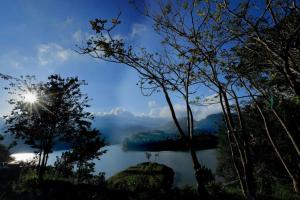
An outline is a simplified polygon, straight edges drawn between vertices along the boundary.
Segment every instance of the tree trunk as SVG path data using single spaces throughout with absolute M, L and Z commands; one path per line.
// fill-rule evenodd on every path
M 285 54 L 284 59 L 285 65 L 284 63 L 283 70 L 285 74 L 286 72 L 287 81 L 291 88 L 297 96 L 300 96 L 300 84 L 297 80 L 297 75 L 293 74 L 290 68 L 289 61 L 289 56 L 290 43 L 288 43 L 288 45 L 285 50 Z
M 289 130 L 287 126 L 285 124 L 283 120 L 279 115 L 276 109 L 274 108 L 272 108 L 272 111 L 278 120 L 285 131 L 287 135 L 295 149 L 300 159 L 300 151 L 298 146 L 292 135 L 292 134 Z
M 210 199 L 210 195 L 206 189 L 205 187 L 205 183 L 202 181 L 205 180 L 201 166 L 197 157 L 196 152 L 194 146 L 194 141 L 193 137 L 194 129 L 194 119 L 192 111 L 188 103 L 187 104 L 187 111 L 189 123 L 188 124 L 190 125 L 189 132 L 190 137 L 188 138 L 190 139 L 189 143 L 190 147 L 190 153 L 192 158 L 195 174 L 196 179 L 197 183 L 197 189 L 199 194 L 201 194 L 201 197 L 204 199 Z
M 195 150 L 193 146 L 193 142 L 190 142 L 190 139 L 187 138 L 182 129 L 178 121 L 174 108 L 170 98 L 168 92 L 163 84 L 161 84 L 165 98 L 168 104 L 171 114 L 173 120 L 179 133 L 185 142 L 188 147 L 189 147 L 191 156 L 192 158 L 193 166 L 197 183 L 197 189 L 200 196 L 203 197 L 204 200 L 206 199 L 210 199 L 211 198 L 210 195 L 206 189 L 205 186 L 203 182 L 203 178 L 201 166 L 197 157 Z M 190 109 L 188 108 L 187 108 L 188 110 Z
M 227 128 L 227 136 L 229 144 L 231 155 L 231 156 L 233 163 L 234 168 L 238 176 L 239 182 L 240 182 L 241 190 L 244 196 L 246 196 L 245 185 L 243 179 L 243 175 L 238 166 L 238 162 L 235 155 L 234 150 L 232 136 L 229 129 L 230 129 L 230 127 L 227 115 L 226 114 L 225 108 L 223 103 L 223 99 L 222 94 L 220 89 L 219 94 L 219 96 L 222 109 L 226 126 Z
M 205 183 L 203 182 L 204 178 L 204 177 L 201 166 L 198 159 L 195 151 L 193 146 L 191 146 L 190 150 L 190 154 L 192 158 L 194 171 L 196 180 L 197 182 L 197 189 L 198 193 L 203 200 L 210 199 L 210 195 L 205 187 Z
M 38 163 L 36 171 L 37 174 L 39 174 L 41 162 L 41 155 L 42 153 L 41 150 L 38 154 Z
M 265 116 L 260 106 L 250 90 L 242 80 L 241 81 L 242 83 L 245 88 L 254 102 L 257 109 L 263 121 L 266 133 L 269 140 L 278 158 L 281 162 L 289 176 L 291 178 L 294 190 L 297 193 L 299 193 L 299 180 L 291 171 L 280 152 L 274 141 L 270 132 L 269 125 Z
M 271 107 L 271 109 L 277 119 L 287 135 L 293 146 L 299 157 L 300 159 L 300 150 L 297 144 L 288 128 L 282 118 L 278 113 L 275 108 Z M 265 100 L 268 100 L 268 97 L 266 93 L 262 90 L 258 88 L 256 84 L 252 81 L 250 81 L 250 84 L 263 96 Z M 248 94 L 249 92 L 249 88 L 247 87 L 246 86 L 244 82 L 240 79 L 245 88 L 248 90 Z
M 232 90 L 236 105 L 236 110 L 238 115 L 240 130 L 241 128 L 241 133 L 243 145 L 243 148 L 245 156 L 245 182 L 247 183 L 249 191 L 249 196 L 254 198 L 255 200 L 256 196 L 256 191 L 253 174 L 253 165 L 250 154 L 249 143 L 249 136 L 245 129 L 245 125 L 244 118 L 243 118 L 239 103 L 238 98 L 234 90 Z
M 44 150 L 42 153 L 42 159 L 41 164 L 39 169 L 38 178 L 39 182 L 42 182 L 43 181 L 43 177 L 45 169 L 44 166 L 45 158 L 46 156 Z
M 293 187 L 295 192 L 299 194 L 300 192 L 300 181 L 298 177 L 295 177 L 292 179 L 293 183 Z
M 239 168 L 238 161 L 234 153 L 233 145 L 230 146 L 231 148 L 234 165 L 235 168 L 239 178 L 242 192 L 246 199 L 251 200 L 255 199 L 255 189 L 251 187 L 251 180 L 253 183 L 253 179 L 251 179 L 252 173 L 250 169 L 249 163 L 245 161 L 249 160 L 246 154 L 245 153 L 245 149 L 241 146 L 240 142 L 240 138 L 236 135 L 237 131 L 236 131 L 233 118 L 228 100 L 227 95 L 224 90 L 220 87 L 219 90 L 220 100 L 227 127 L 227 130 L 229 142 L 233 142 L 234 141 L 236 147 L 239 154 L 240 162 L 240 163 L 242 167 L 242 172 Z M 232 140 L 231 138 L 233 138 L 233 141 Z M 253 186 L 254 188 L 254 183 Z
M 269 126 L 263 113 L 260 107 L 257 103 L 255 103 L 258 110 L 264 122 L 265 129 L 268 136 L 270 142 L 272 146 L 275 151 L 277 156 L 283 165 L 291 179 L 293 184 L 294 190 L 297 193 L 299 193 L 299 181 L 292 173 L 287 164 L 284 160 L 277 146 L 276 146 L 270 133 Z

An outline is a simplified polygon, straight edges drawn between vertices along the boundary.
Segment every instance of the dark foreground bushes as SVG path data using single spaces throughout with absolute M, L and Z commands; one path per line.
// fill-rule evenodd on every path
M 159 189 L 139 190 L 131 191 L 111 188 L 105 184 L 101 185 L 85 184 L 76 184 L 69 181 L 57 180 L 44 180 L 43 184 L 38 183 L 37 179 L 27 179 L 26 184 L 24 181 L 21 185 L 12 184 L 3 191 L 0 192 L 0 200 L 116 200 L 162 200 L 202 200 L 201 195 L 198 194 L 196 189 L 192 187 L 172 188 L 167 190 Z M 223 189 L 219 184 L 211 183 L 207 187 L 211 194 L 213 200 L 239 200 L 243 198 L 237 186 L 233 186 Z M 277 197 L 273 196 L 265 196 L 261 195 L 257 198 L 260 200 L 295 200 L 299 199 L 298 197 L 281 187 L 277 192 Z
M 40 182 L 35 171 L 30 168 L 23 168 L 18 179 L 15 178 L 10 180 L 6 179 L 1 182 L 0 193 L 0 200 L 197 200 L 205 200 L 197 192 L 196 187 L 192 187 L 188 186 L 179 188 L 173 187 L 174 173 L 172 169 L 164 165 L 156 163 L 145 162 L 129 168 L 119 173 L 107 180 L 104 179 L 104 174 L 94 175 L 81 182 L 78 181 L 78 177 L 76 173 L 69 176 L 58 175 L 53 167 L 49 167 L 43 181 Z M 211 195 L 211 200 L 237 200 L 244 199 L 237 183 L 225 187 L 220 183 L 210 180 L 206 186 Z M 275 192 L 271 195 L 258 194 L 258 200 L 296 200 L 300 198 L 287 187 L 275 183 L 271 190 Z

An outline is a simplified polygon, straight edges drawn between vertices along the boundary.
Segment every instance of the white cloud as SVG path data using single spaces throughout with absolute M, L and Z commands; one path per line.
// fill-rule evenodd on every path
M 31 66 L 35 65 L 34 60 L 35 62 L 35 57 L 30 56 L 25 54 L 19 50 L 15 50 L 13 51 L 9 51 L 4 53 L 0 55 L 0 67 L 2 70 L 2 72 L 13 69 L 14 70 L 23 70 L 27 69 L 27 66 Z
M 96 38 L 97 36 L 98 35 L 90 34 L 87 32 L 83 32 L 82 30 L 78 30 L 76 31 L 72 34 L 72 36 L 73 40 L 78 43 L 80 42 L 84 42 L 93 37 Z M 120 34 L 116 34 L 112 36 L 113 39 L 118 40 L 124 39 L 124 36 Z M 108 42 L 110 39 L 108 34 L 105 34 L 103 35 Z
M 83 32 L 82 30 L 78 30 L 72 34 L 72 38 L 73 38 L 75 42 L 83 42 L 91 38 L 91 37 L 95 37 L 95 35 L 87 33 L 88 32 Z
M 125 116 L 129 117 L 138 116 L 134 114 L 135 113 L 130 112 L 125 109 L 121 107 L 117 107 L 112 109 L 108 112 L 99 112 L 95 113 L 95 115 L 100 116 L 105 116 L 109 115 L 118 116 L 122 116 L 126 117 Z
M 222 112 L 222 107 L 221 107 L 218 94 L 214 94 L 207 96 L 203 98 L 199 101 L 200 106 L 194 106 L 194 115 L 197 120 L 200 120 L 206 117 L 206 116 L 220 112 Z
M 130 112 L 128 111 L 123 108 L 119 107 L 113 109 L 108 113 L 112 115 L 125 116 L 135 116 Z
M 132 30 L 130 36 L 132 37 L 139 36 L 146 32 L 147 30 L 147 26 L 143 24 L 141 24 L 135 23 L 134 25 L 133 23 Z
M 198 107 L 193 107 L 193 111 L 194 117 L 195 120 L 199 120 L 203 119 L 209 115 L 221 112 L 221 107 L 219 104 L 215 104 L 215 105 L 204 106 Z M 168 106 L 165 106 L 163 107 L 151 109 L 148 115 L 148 116 L 152 117 L 171 118 L 171 114 L 170 110 Z M 179 104 L 175 104 L 174 107 L 176 115 L 179 118 L 186 117 L 186 111 L 185 106 Z
M 220 104 L 212 104 L 214 105 L 204 106 L 199 107 L 196 109 L 194 109 L 194 116 L 196 120 L 200 120 L 205 118 L 209 115 L 217 113 L 222 112 L 222 109 Z
M 148 102 L 149 112 L 147 113 L 133 113 L 123 108 L 119 107 L 114 108 L 108 112 L 102 112 L 96 113 L 96 115 L 101 116 L 109 115 L 129 117 L 143 117 L 158 118 L 171 119 L 172 118 L 169 106 L 158 106 L 156 101 L 150 101 Z M 212 95 L 211 95 L 204 98 L 204 101 L 207 100 L 207 102 L 214 103 L 204 106 L 192 106 L 193 113 L 194 115 L 194 119 L 198 121 L 199 120 L 203 119 L 209 115 L 217 113 L 222 112 L 221 106 L 218 102 L 218 98 L 216 98 L 216 94 Z M 180 118 L 186 117 L 186 108 L 185 104 L 176 103 L 173 106 L 174 109 L 177 117 Z
M 66 61 L 70 58 L 71 52 L 71 50 L 63 48 L 63 47 L 55 43 L 50 43 L 48 44 L 42 44 L 38 46 L 37 51 L 37 55 L 38 63 L 43 66 L 44 66 L 56 63 L 61 63 Z
M 13 60 L 11 62 L 11 66 L 16 69 L 19 69 L 21 65 L 20 66 L 20 62 Z
M 200 120 L 211 114 L 222 112 L 222 110 L 221 106 L 218 102 L 218 96 L 215 94 L 203 98 L 203 104 L 205 104 L 205 106 L 192 106 L 192 108 L 195 120 Z M 171 114 L 169 106 L 157 107 L 157 105 L 153 106 L 153 102 L 149 101 L 151 102 L 148 102 L 148 106 L 150 109 L 148 116 L 153 117 L 167 118 L 171 118 Z M 179 118 L 186 117 L 186 106 L 183 104 L 178 104 L 178 103 L 173 105 L 176 115 Z
M 171 118 L 171 114 L 169 106 L 165 106 L 161 107 L 150 107 L 150 110 L 148 114 L 147 115 L 151 117 L 157 118 Z M 174 104 L 173 106 L 177 117 L 181 118 L 186 116 L 186 111 L 185 106 L 184 106 L 180 104 Z
M 120 34 L 116 34 L 115 36 L 114 34 L 112 38 L 116 40 L 124 40 L 124 37 Z
M 213 94 L 209 96 L 207 96 L 203 99 L 203 103 L 206 104 L 212 104 L 220 102 L 219 101 L 219 95 L 217 94 Z
M 72 38 L 77 42 L 81 42 L 83 39 L 83 32 L 80 30 L 78 30 L 72 34 Z
M 65 25 L 69 25 L 73 23 L 74 19 L 74 18 L 69 16 L 65 19 L 64 23 Z
M 148 103 L 148 107 L 151 108 L 157 107 L 157 105 L 156 101 L 149 101 Z

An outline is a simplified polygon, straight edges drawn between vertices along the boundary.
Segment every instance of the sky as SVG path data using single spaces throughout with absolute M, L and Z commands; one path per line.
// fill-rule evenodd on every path
M 17 77 L 24 75 L 35 75 L 38 80 L 45 80 L 50 74 L 59 74 L 64 77 L 75 76 L 87 81 L 88 85 L 82 88 L 91 99 L 91 112 L 103 114 L 103 113 L 118 114 L 126 111 L 138 115 L 145 115 L 153 117 L 170 117 L 168 108 L 161 93 L 146 97 L 142 95 L 137 85 L 139 78 L 137 73 L 125 65 L 106 62 L 92 58 L 86 55 L 80 55 L 74 51 L 78 49 L 75 45 L 81 45 L 92 33 L 89 21 L 95 18 L 110 19 L 116 17 L 118 13 L 122 12 L 120 19 L 122 23 L 118 29 L 118 35 L 137 47 L 145 47 L 156 50 L 160 42 L 159 38 L 152 29 L 151 23 L 137 12 L 133 6 L 128 4 L 128 0 L 42 0 L 0 0 L 0 23 L 1 27 L 0 36 L 0 72 L 6 74 Z M 0 94 L 0 115 L 8 114 L 11 108 L 8 103 L 9 95 L 1 88 L 8 84 L 4 80 L 0 80 L 1 89 Z M 207 114 L 216 112 L 219 108 L 214 107 L 202 108 L 196 108 L 201 118 Z M 177 111 L 183 113 L 184 107 L 180 99 L 175 96 L 174 103 Z M 213 94 L 203 90 L 205 95 L 209 96 Z

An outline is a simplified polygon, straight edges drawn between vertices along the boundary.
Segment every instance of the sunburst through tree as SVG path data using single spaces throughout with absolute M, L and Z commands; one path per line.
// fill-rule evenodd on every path
M 29 91 L 27 92 L 23 95 L 25 103 L 26 102 L 32 104 L 36 103 L 38 99 L 37 100 L 37 95 L 33 92 Z
M 14 97 L 9 102 L 13 107 L 11 114 L 5 117 L 6 121 L 7 133 L 14 135 L 17 139 L 22 139 L 36 151 L 38 159 L 37 166 L 37 171 L 40 179 L 42 181 L 48 161 L 49 155 L 58 144 L 63 144 L 67 147 L 77 147 L 73 143 L 77 142 L 76 138 L 84 134 L 88 134 L 96 130 L 91 129 L 91 122 L 94 116 L 85 110 L 88 106 L 89 98 L 81 92 L 81 86 L 86 83 L 80 80 L 76 77 L 64 78 L 58 75 L 50 75 L 47 82 L 33 83 L 26 78 L 11 86 L 11 90 Z M 94 144 L 93 152 L 96 158 L 102 154 L 100 148 L 104 145 L 104 141 L 100 138 L 100 134 L 95 134 L 90 137 L 86 147 L 90 146 L 90 144 Z M 16 99 L 16 95 L 20 97 Z

